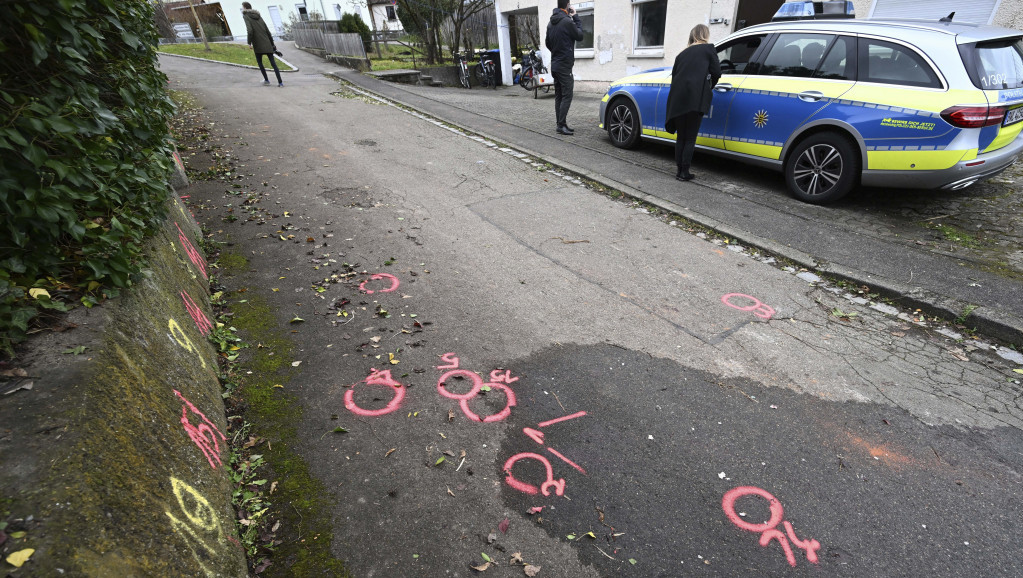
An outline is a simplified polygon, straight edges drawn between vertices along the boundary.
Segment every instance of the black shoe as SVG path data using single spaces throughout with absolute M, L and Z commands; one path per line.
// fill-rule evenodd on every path
M 569 136 L 574 134 L 574 131 L 570 129 L 566 126 L 559 126 L 556 132 L 559 134 L 563 135 L 567 135 Z
M 570 132 L 573 132 L 574 134 L 574 129 L 568 126 L 567 123 L 563 125 L 562 126 Z
M 687 171 L 683 171 L 676 175 L 676 180 L 686 182 L 684 181 L 689 181 L 695 179 L 695 175 Z

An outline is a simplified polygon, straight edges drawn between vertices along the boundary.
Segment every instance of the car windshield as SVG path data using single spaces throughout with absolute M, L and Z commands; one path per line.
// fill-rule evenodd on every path
M 999 90 L 1023 88 L 1023 38 L 1018 37 L 994 42 L 979 43 L 975 45 L 974 50 L 976 57 L 974 61 L 974 69 L 969 72 L 978 88 L 989 90 Z

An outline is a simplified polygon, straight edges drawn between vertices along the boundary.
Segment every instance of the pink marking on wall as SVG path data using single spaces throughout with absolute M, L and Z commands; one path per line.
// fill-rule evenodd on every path
M 185 290 L 180 293 L 186 309 L 199 329 L 201 335 L 205 336 L 212 332 L 213 324 Z
M 772 494 L 760 488 L 749 486 L 743 486 L 732 489 L 725 493 L 722 500 L 722 507 L 726 516 L 734 524 L 741 529 L 756 533 L 761 533 L 759 544 L 765 547 L 773 540 L 777 540 L 781 546 L 788 562 L 794 568 L 797 564 L 789 540 L 798 547 L 804 550 L 808 561 L 817 565 L 819 561 L 816 551 L 821 547 L 819 542 L 815 539 L 801 540 L 797 538 L 790 522 L 783 520 L 784 514 L 782 504 Z M 753 524 L 742 519 L 735 511 L 735 501 L 739 498 L 752 495 L 762 497 L 768 501 L 771 515 L 767 522 L 760 524 Z M 775 528 L 781 523 L 785 528 L 785 534 Z
M 721 301 L 728 306 L 741 311 L 752 312 L 758 317 L 767 320 L 771 319 L 776 312 L 773 308 L 763 303 L 756 298 L 748 295 L 737 293 L 730 293 L 721 297 Z M 738 305 L 732 302 L 733 299 L 746 300 L 750 301 L 750 304 Z
M 555 480 L 553 476 L 553 469 L 550 463 L 544 456 L 535 453 L 525 452 L 511 457 L 505 462 L 503 470 L 506 474 L 506 482 L 515 489 L 531 495 L 541 494 L 548 497 L 552 486 L 557 496 L 563 496 L 565 485 L 565 479 Z M 539 461 L 544 465 L 547 477 L 545 482 L 539 487 L 519 480 L 515 478 L 512 472 L 512 468 L 515 463 L 524 459 L 533 459 Z
M 516 405 L 516 398 L 512 389 L 503 383 L 488 383 L 483 385 L 491 387 L 493 389 L 499 389 L 505 392 L 506 398 L 506 407 L 501 411 L 496 414 L 483 418 L 481 418 L 470 409 L 468 404 L 469 400 L 468 398 L 459 399 L 460 406 L 463 412 L 469 419 L 486 423 L 505 420 L 511 414 L 511 408 Z
M 547 446 L 546 450 L 559 458 L 586 476 L 586 471 L 580 466 L 569 459 L 559 452 Z
M 199 251 L 194 246 L 188 238 L 183 232 L 177 222 L 174 222 L 179 232 L 179 241 L 191 261 L 199 270 L 205 279 L 208 279 L 208 275 L 206 269 L 206 263 L 205 259 Z
M 222 464 L 217 436 L 226 441 L 226 438 L 213 423 L 178 391 L 174 389 L 174 393 L 186 404 L 182 408 L 182 416 L 180 421 L 189 437 L 201 450 L 211 466 L 215 469 Z M 197 427 L 189 422 L 189 412 L 199 416 L 202 421 Z
M 379 289 L 375 292 L 385 293 L 394 291 L 399 287 L 400 283 L 398 279 L 393 275 L 385 273 L 378 273 L 373 275 L 368 279 L 361 282 L 358 289 L 368 294 L 373 294 L 374 290 L 369 290 L 365 288 L 366 284 L 372 281 L 385 280 L 389 280 L 391 284 L 390 287 L 383 289 Z
M 458 369 L 460 361 L 458 357 L 452 352 L 441 355 L 441 360 L 448 363 L 445 365 L 440 365 L 436 367 L 438 370 L 449 369 Z
M 185 171 L 185 167 L 182 160 L 179 155 L 178 151 L 175 150 L 172 154 L 173 154 L 173 158 L 175 162 L 181 170 L 181 171 Z
M 573 414 L 538 423 L 538 427 L 545 427 L 557 423 L 573 419 L 587 415 L 586 411 L 580 411 Z
M 344 399 L 346 408 L 357 415 L 368 417 L 373 417 L 385 415 L 398 409 L 405 395 L 405 388 L 391 376 L 390 370 L 380 371 L 373 369 L 368 377 L 360 382 L 369 385 L 390 387 L 393 391 L 393 398 L 384 408 L 376 410 L 369 410 L 357 406 L 354 401 L 354 386 L 345 392 Z

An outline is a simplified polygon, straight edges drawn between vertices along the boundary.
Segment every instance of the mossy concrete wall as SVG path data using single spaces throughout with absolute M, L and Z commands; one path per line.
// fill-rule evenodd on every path
M 0 574 L 7 576 L 246 576 L 245 552 L 236 537 L 228 468 L 228 435 L 214 349 L 205 337 L 212 325 L 208 294 L 208 267 L 197 246 L 199 229 L 178 199 L 174 200 L 167 223 L 148 246 L 149 267 L 134 287 L 99 307 L 75 309 L 62 326 L 35 337 L 12 365 L 30 387 L 0 397 L 0 519 L 7 522 L 7 541 L 0 546 Z M 3 560 L 13 552 L 35 549 L 28 561 L 18 569 Z

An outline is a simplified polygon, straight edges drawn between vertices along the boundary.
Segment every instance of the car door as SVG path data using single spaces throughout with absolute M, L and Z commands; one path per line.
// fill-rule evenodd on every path
M 736 91 L 731 104 L 725 131 L 725 148 L 729 151 L 775 160 L 779 159 L 784 145 L 792 134 L 852 88 L 855 82 L 856 39 L 852 36 L 810 32 L 778 33 L 772 38 L 757 66 Z
M 711 107 L 707 115 L 703 118 L 697 140 L 697 146 L 725 150 L 724 135 L 730 108 L 735 92 L 744 82 L 748 71 L 767 39 L 767 34 L 750 34 L 726 41 L 716 48 L 721 67 L 722 75 L 714 89 Z

